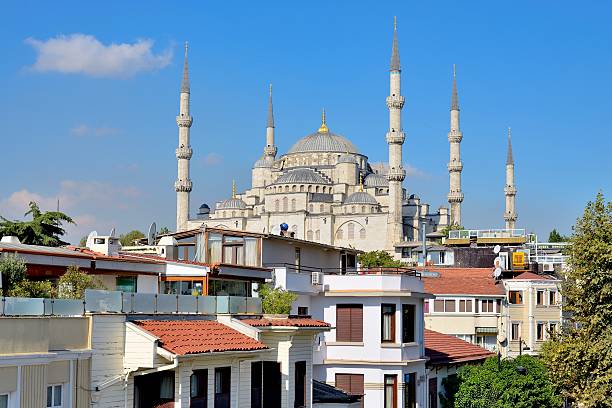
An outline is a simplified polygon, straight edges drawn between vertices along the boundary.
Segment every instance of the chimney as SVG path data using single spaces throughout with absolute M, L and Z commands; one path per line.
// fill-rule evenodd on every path
M 95 252 L 101 253 L 108 256 L 118 256 L 119 252 L 121 248 L 121 244 L 118 238 L 110 236 L 94 236 L 93 239 L 93 243 L 88 248 Z
M 174 237 L 170 236 L 163 236 L 161 238 L 156 246 L 158 254 L 163 257 L 169 260 L 177 260 L 178 256 L 178 242 Z

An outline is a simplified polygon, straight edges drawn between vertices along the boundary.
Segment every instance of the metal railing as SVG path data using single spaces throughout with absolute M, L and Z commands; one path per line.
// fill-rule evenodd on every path
M 525 229 L 488 229 L 484 230 L 450 230 L 448 236 L 449 239 L 459 239 L 482 238 L 508 238 L 523 237 L 527 236 Z
M 406 267 L 351 267 L 339 268 L 317 267 L 302 265 L 297 265 L 289 263 L 271 263 L 269 264 L 265 264 L 265 267 L 274 268 L 285 268 L 290 271 L 298 273 L 311 273 L 315 272 L 333 275 L 386 275 L 390 274 L 397 275 L 404 275 L 417 277 L 421 276 L 419 272 L 412 268 Z
M 118 291 L 86 290 L 85 299 L 49 299 L 37 298 L 3 297 L 0 301 L 0 316 L 81 316 L 87 313 L 99 313 L 184 314 L 201 314 L 205 315 L 222 314 L 262 314 L 261 298 L 253 297 L 225 296 L 202 296 L 132 293 L 125 293 Z

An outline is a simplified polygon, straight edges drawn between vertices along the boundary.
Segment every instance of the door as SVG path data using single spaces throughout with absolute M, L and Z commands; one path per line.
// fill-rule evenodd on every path
M 438 404 L 437 380 L 437 379 L 438 378 L 431 378 L 433 379 L 429 379 L 428 394 L 429 408 L 437 408 Z
M 281 408 L 281 367 L 279 362 L 275 362 L 263 361 L 263 407 L 268 408 Z
M 306 406 L 306 361 L 299 361 L 295 363 L 295 395 L 294 408 L 302 408 Z
M 215 408 L 230 408 L 230 404 L 231 400 L 230 396 L 231 388 L 231 367 L 220 367 L 215 369 L 215 398 L 214 396 L 215 405 L 214 403 Z

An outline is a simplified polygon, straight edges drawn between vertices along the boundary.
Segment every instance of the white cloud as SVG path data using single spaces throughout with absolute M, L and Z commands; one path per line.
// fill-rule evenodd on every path
M 80 124 L 70 129 L 70 133 L 75 136 L 80 137 L 85 137 L 92 136 L 101 137 L 114 136 L 120 134 L 121 130 L 116 128 L 101 126 L 103 127 L 92 127 L 88 125 L 84 124 Z
M 172 60 L 172 49 L 167 49 L 157 54 L 152 51 L 153 41 L 149 39 L 138 40 L 132 44 L 128 43 L 112 44 L 105 45 L 93 36 L 82 34 L 73 34 L 69 35 L 61 35 L 45 40 L 39 40 L 30 37 L 24 41 L 33 47 L 37 54 L 36 62 L 30 67 L 35 71 L 42 72 L 56 72 L 72 74 L 83 74 L 96 77 L 115 77 L 124 78 L 132 76 L 139 72 L 156 70 L 167 66 Z
M 202 161 L 205 166 L 210 167 L 218 165 L 222 163 L 223 159 L 223 157 L 219 154 L 212 152 L 207 154 L 203 157 Z
M 419 178 L 425 178 L 429 177 L 429 174 L 407 163 L 404 167 L 406 172 L 406 176 L 408 177 Z

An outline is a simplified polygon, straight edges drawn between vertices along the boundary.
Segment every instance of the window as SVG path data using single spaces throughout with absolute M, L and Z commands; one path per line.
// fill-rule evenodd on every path
M 556 305 L 557 303 L 557 292 L 554 290 L 550 290 L 549 293 L 549 305 Z
M 336 341 L 343 342 L 363 342 L 363 305 L 359 304 L 338 304 L 336 307 Z
M 406 304 L 402 304 L 402 343 L 409 343 L 416 341 L 415 337 L 416 309 L 416 305 Z
M 470 300 L 459 300 L 459 312 L 467 312 L 471 313 L 472 311 L 472 301 Z
M 444 252 L 440 252 L 439 259 L 439 263 L 441 264 L 445 264 L 445 257 L 446 253 Z
M 364 374 L 347 374 L 335 373 L 335 386 L 340 389 L 349 394 L 363 396 L 364 394 Z
M 514 304 L 522 304 L 523 302 L 523 300 L 522 291 L 515 291 L 511 290 L 510 292 L 509 290 L 509 303 Z
M 544 336 L 545 324 L 541 322 L 539 322 L 537 323 L 536 332 L 536 338 L 538 341 L 542 341 L 544 340 Z
M 308 230 L 306 236 L 307 234 L 307 240 L 312 241 L 313 239 L 313 232 L 312 230 Z
M 296 199 L 292 199 L 291 202 L 291 211 L 294 212 L 296 211 Z
M 137 276 L 129 276 L 127 277 L 116 277 L 116 290 L 128 293 L 137 293 Z
M 444 300 L 435 300 L 434 303 L 434 311 L 437 312 L 444 312 Z
M 209 263 L 223 263 L 236 265 L 259 266 L 258 238 L 241 236 L 226 235 L 211 233 L 208 236 L 208 244 L 207 257 L 206 261 Z
M 284 196 L 282 200 L 283 212 L 287 212 L 288 210 L 288 198 Z M 287 189 L 288 191 L 288 188 Z
M 208 369 L 202 369 L 200 370 L 194 370 L 190 378 L 190 408 L 207 408 L 208 384 Z
M 279 201 L 277 198 L 274 203 L 274 210 L 275 212 L 279 212 L 280 210 Z
M 9 406 L 9 402 L 8 395 L 6 394 L 0 394 L 0 408 L 8 408 Z
M 251 283 L 250 281 L 231 280 L 210 279 L 208 285 L 208 295 L 213 296 L 233 296 L 250 297 L 252 292 Z
M 214 384 L 215 388 L 214 405 L 215 408 L 230 408 L 231 372 L 231 367 L 220 367 L 215 369 L 215 379 Z
M 251 408 L 281 408 L 281 386 L 282 380 L 281 376 L 280 363 L 272 361 L 251 362 Z
M 553 322 L 552 322 L 550 323 L 549 324 L 549 333 L 555 333 L 557 330 L 557 323 Z
M 481 300 L 481 313 L 494 313 L 494 300 L 490 299 L 485 299 Z
M 314 209 L 313 206 L 313 204 L 310 204 L 309 207 L 309 211 L 312 213 Z
M 336 233 L 336 239 L 343 239 L 343 231 L 342 229 L 338 229 Z
M 47 386 L 47 400 L 46 407 L 62 407 L 62 394 L 63 386 L 60 384 L 56 385 L 51 385 Z
M 324 211 L 324 204 L 320 204 L 319 210 L 322 214 Z
M 381 328 L 381 342 L 395 342 L 395 304 L 381 304 L 381 317 L 382 321 Z
M 520 337 L 520 323 L 512 323 L 511 328 L 511 340 L 516 341 L 518 341 Z
M 348 234 L 347 239 L 352 240 L 354 239 L 355 227 L 353 223 L 349 223 L 348 226 Z
M 397 408 L 397 375 L 384 375 L 384 408 Z
M 308 307 L 300 306 L 297 309 L 297 314 L 301 316 L 308 316 L 309 314 L 309 309 Z
M 295 254 L 294 263 L 298 271 L 300 270 L 301 264 L 301 249 L 297 247 L 295 249 Z
M 360 239 L 366 239 L 366 232 L 365 228 L 361 228 L 360 231 Z
M 543 290 L 538 290 L 536 296 L 536 304 L 539 305 L 544 305 L 545 293 L 545 291 Z
M 416 408 L 416 373 L 408 373 L 410 374 L 405 374 L 404 379 L 404 404 L 405 408 Z
M 501 299 L 497 299 L 496 302 L 496 313 L 501 313 L 501 308 L 502 304 Z
M 306 405 L 306 361 L 299 361 L 295 363 L 295 393 L 294 408 L 304 408 Z M 279 391 L 279 397 L 280 395 L 280 389 Z
M 429 300 L 425 299 L 427 300 L 424 300 L 424 312 L 425 314 L 429 313 Z
M 320 241 L 320 230 L 316 230 L 315 233 L 315 239 L 316 241 Z
M 438 380 L 437 377 L 433 377 L 435 378 L 430 378 L 428 384 L 428 395 L 429 403 L 428 408 L 437 408 L 438 397 L 437 384 Z

